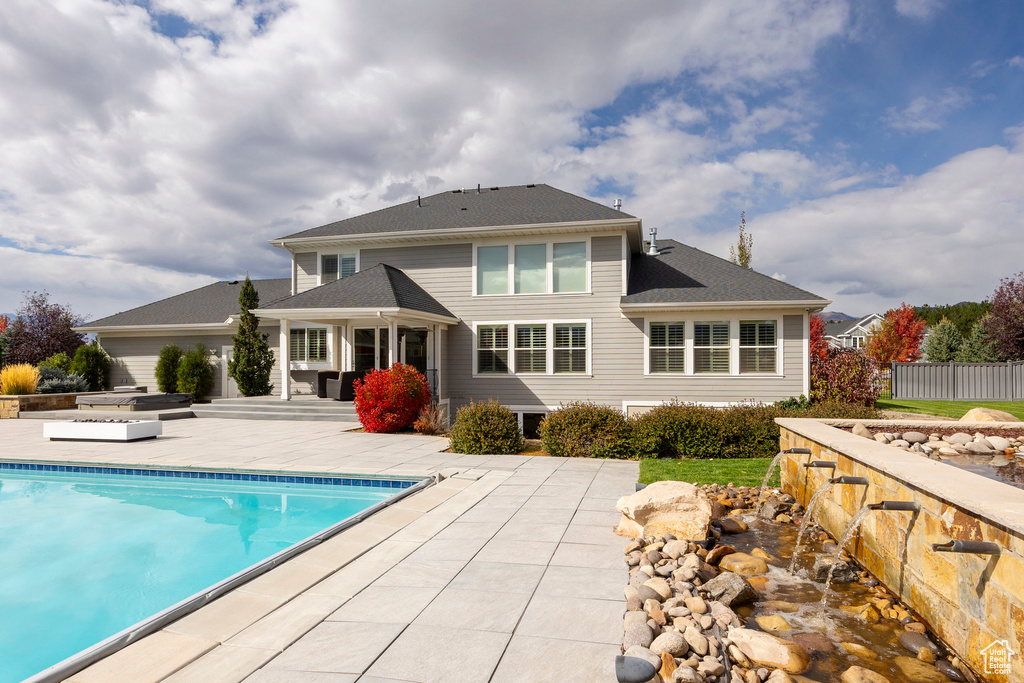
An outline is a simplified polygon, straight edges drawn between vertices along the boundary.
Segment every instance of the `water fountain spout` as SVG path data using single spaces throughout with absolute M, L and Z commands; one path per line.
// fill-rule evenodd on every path
M 756 512 L 759 516 L 761 510 L 768 482 L 776 466 L 783 457 L 790 454 L 802 454 L 807 455 L 811 454 L 811 450 L 807 448 L 792 448 L 782 451 L 775 456 L 770 464 L 761 484 Z
M 999 555 L 1001 550 L 997 544 L 990 542 L 952 540 L 945 543 L 932 544 L 932 551 L 940 552 L 992 555 Z
M 867 509 L 872 510 L 899 511 L 908 511 L 919 512 L 921 508 L 918 503 L 907 501 L 882 501 L 882 502 L 870 504 L 866 506 Z
M 812 461 L 802 465 L 807 468 L 825 468 L 834 469 L 838 466 L 835 462 L 829 461 Z
M 870 484 L 867 478 L 863 477 L 843 476 L 837 477 L 830 479 L 828 483 L 834 484 L 853 485 L 859 485 L 866 486 Z

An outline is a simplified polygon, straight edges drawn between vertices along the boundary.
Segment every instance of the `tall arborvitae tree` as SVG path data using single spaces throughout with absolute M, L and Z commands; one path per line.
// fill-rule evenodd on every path
M 945 363 L 954 361 L 957 354 L 964 344 L 965 340 L 955 325 L 948 319 L 944 318 L 928 333 L 924 346 L 927 362 Z
M 746 234 L 745 212 L 741 212 L 741 222 L 739 228 L 739 237 L 737 245 L 730 247 L 730 261 L 745 268 L 750 268 L 752 259 L 752 235 Z
M 972 328 L 970 334 L 958 351 L 955 361 L 961 363 L 987 363 L 994 362 L 995 358 L 989 347 L 989 342 L 986 336 L 983 321 L 978 321 Z
M 229 376 L 235 379 L 240 393 L 244 396 L 261 396 L 270 394 L 273 390 L 270 378 L 275 360 L 268 343 L 268 335 L 258 333 L 259 318 L 250 311 L 259 308 L 259 296 L 248 275 L 241 288 L 239 299 L 241 314 L 238 331 L 232 338 L 233 344 L 233 357 L 228 366 Z

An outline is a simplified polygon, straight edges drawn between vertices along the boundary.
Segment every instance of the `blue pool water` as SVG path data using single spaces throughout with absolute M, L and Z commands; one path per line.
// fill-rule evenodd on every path
M 263 481 L 249 481 L 0 469 L 0 683 L 22 680 L 394 494 L 412 482 L 384 482 L 383 486 L 333 485 Z

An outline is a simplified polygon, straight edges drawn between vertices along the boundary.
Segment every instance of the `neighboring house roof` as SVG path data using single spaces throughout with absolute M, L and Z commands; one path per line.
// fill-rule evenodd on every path
M 548 224 L 627 219 L 635 220 L 634 216 L 544 184 L 447 191 L 285 236 L 279 240 L 402 232 L 434 231 L 468 228 Z
M 857 321 L 841 321 L 843 322 L 827 323 L 825 325 L 825 335 L 828 336 L 837 337 L 841 335 L 848 335 L 852 328 L 856 326 Z
M 228 318 L 241 314 L 238 303 L 241 281 L 234 280 L 218 282 L 152 303 L 90 322 L 76 328 L 82 331 L 89 331 L 93 328 L 103 328 L 129 326 L 176 326 L 225 324 Z M 287 278 L 252 280 L 262 304 L 269 303 L 290 295 L 292 281 Z
M 456 319 L 454 315 L 430 295 L 402 270 L 385 264 L 380 264 L 368 269 L 260 307 L 259 311 L 276 311 L 322 309 L 338 310 L 367 309 L 401 309 Z
M 845 321 L 833 323 L 826 323 L 825 334 L 828 337 L 838 338 L 843 336 L 866 337 L 872 333 L 872 327 L 883 320 L 884 316 L 876 313 L 872 313 L 857 320 Z
M 650 305 L 693 304 L 729 302 L 762 302 L 803 303 L 825 306 L 829 301 L 804 290 L 673 240 L 666 239 L 657 241 L 658 255 L 641 254 L 633 256 L 627 294 L 620 299 L 623 307 Z

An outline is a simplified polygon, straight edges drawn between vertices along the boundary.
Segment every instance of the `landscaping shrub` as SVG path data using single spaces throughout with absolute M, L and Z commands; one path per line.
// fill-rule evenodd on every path
M 208 352 L 201 342 L 191 349 L 183 353 L 178 368 L 176 382 L 176 388 L 178 392 L 192 394 L 193 400 L 200 401 L 209 393 L 213 386 L 214 376 L 214 368 L 210 361 Z
M 275 361 L 274 355 L 269 346 L 268 335 L 259 333 L 259 318 L 250 311 L 259 308 L 259 296 L 248 275 L 240 289 L 239 300 L 241 314 L 237 334 L 232 336 L 233 348 L 233 357 L 228 363 L 228 373 L 236 382 L 239 392 L 244 396 L 261 396 L 268 395 L 274 390 L 270 379 Z
M 53 368 L 61 371 L 66 375 L 70 370 L 72 360 L 67 353 L 62 351 L 54 354 L 45 359 L 38 364 L 41 371 L 44 368 Z
M 110 358 L 104 350 L 97 343 L 78 347 L 69 368 L 69 373 L 78 375 L 84 378 L 91 391 L 102 391 L 108 389 L 108 377 L 110 365 Z
M 0 370 L 0 395 L 20 395 L 36 393 L 37 386 L 39 381 L 39 370 L 31 364 L 21 363 L 6 366 Z
M 177 344 L 167 344 L 160 349 L 155 369 L 155 376 L 159 391 L 167 393 L 176 393 L 178 369 L 184 352 Z
M 413 426 L 416 432 L 426 435 L 442 435 L 448 432 L 445 424 L 444 417 L 437 404 L 432 402 L 421 410 Z
M 868 419 L 877 418 L 879 414 L 875 409 L 862 405 L 851 405 L 832 402 L 812 403 L 804 399 L 789 399 L 774 405 L 750 404 L 721 408 L 674 402 L 658 406 L 632 420 L 634 452 L 639 457 L 735 458 L 772 457 L 779 451 L 779 428 L 773 420 L 781 417 Z
M 84 377 L 76 374 L 63 374 L 63 376 L 54 376 L 40 381 L 37 387 L 37 393 L 43 394 L 56 393 L 66 393 L 85 392 L 89 390 L 88 384 Z
M 633 453 L 633 446 L 630 439 L 632 427 L 621 411 L 611 407 L 588 402 L 571 402 L 548 414 L 540 424 L 539 432 L 545 450 L 552 456 L 563 457 L 629 458 Z
M 817 402 L 825 402 L 873 406 L 877 400 L 881 388 L 875 381 L 878 370 L 873 360 L 853 349 L 838 349 L 832 348 L 827 351 L 825 358 L 812 362 L 811 375 L 812 399 Z
M 507 407 L 492 399 L 485 402 L 473 402 L 459 409 L 450 434 L 452 452 L 464 454 L 517 454 L 523 449 L 523 439 L 516 415 Z
M 389 369 L 371 371 L 362 378 L 354 381 L 356 411 L 365 432 L 393 432 L 404 428 L 413 422 L 425 406 L 429 404 L 430 394 L 426 378 L 413 367 L 396 362 Z

